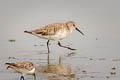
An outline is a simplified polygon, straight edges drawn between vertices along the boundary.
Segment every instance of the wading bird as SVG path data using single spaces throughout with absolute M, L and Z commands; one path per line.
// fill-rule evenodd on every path
M 28 30 L 23 32 L 28 33 L 34 35 L 40 38 L 42 38 L 48 40 L 47 43 L 48 53 L 50 53 L 49 46 L 49 41 L 52 40 L 58 41 L 58 45 L 61 47 L 67 48 L 71 50 L 77 50 L 66 46 L 61 45 L 60 40 L 64 39 L 65 38 L 71 34 L 73 30 L 77 30 L 78 31 L 83 35 L 85 34 L 76 27 L 76 23 L 72 21 L 68 21 L 68 22 L 63 23 L 57 22 L 59 23 L 55 23 L 49 24 L 41 28 L 33 30 Z
M 34 64 L 31 62 L 27 61 L 23 61 L 23 62 L 9 63 L 4 63 L 9 66 L 7 67 L 8 68 L 6 69 L 11 68 L 16 71 L 22 74 L 21 78 L 20 79 L 20 80 L 24 80 L 24 76 L 25 74 L 28 75 L 33 75 L 34 76 L 34 80 L 36 80 L 35 69 L 36 69 Z

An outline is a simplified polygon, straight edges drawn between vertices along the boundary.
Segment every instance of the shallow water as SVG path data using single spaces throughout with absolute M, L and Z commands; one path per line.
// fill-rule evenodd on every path
M 66 65 L 70 65 L 72 69 L 72 74 L 75 74 L 75 76 L 71 78 L 72 77 L 61 76 L 50 73 L 46 73 L 38 72 L 36 73 L 37 77 L 37 80 L 86 80 L 108 80 L 106 79 L 112 80 L 116 80 L 120 79 L 120 71 L 119 73 L 120 67 L 120 59 L 118 55 L 114 55 L 116 54 L 111 50 L 115 48 L 107 46 L 104 42 L 97 40 L 99 41 L 94 40 L 94 45 L 89 41 L 86 40 L 86 42 L 83 47 L 79 44 L 78 46 L 75 41 L 73 44 L 69 43 L 64 43 L 64 40 L 63 43 L 65 45 L 70 44 L 71 47 L 74 47 L 78 49 L 75 51 L 71 51 L 67 49 L 61 48 L 54 42 L 51 42 L 50 49 L 51 50 L 50 57 L 50 64 L 58 64 L 59 62 L 59 56 L 60 56 L 62 60 L 62 64 Z M 26 61 L 30 61 L 34 63 L 35 65 L 39 67 L 40 66 L 47 65 L 47 53 L 46 42 L 42 41 L 44 42 L 41 44 L 37 43 L 35 44 L 36 46 L 29 41 L 20 42 L 16 40 L 15 42 L 10 42 L 6 40 L 7 41 L 0 41 L 1 46 L 0 47 L 1 54 L 0 59 L 0 66 L 1 64 L 0 71 L 0 78 L 3 80 L 15 80 L 20 78 L 20 74 L 10 69 L 6 70 L 6 65 L 3 64 L 6 62 Z M 25 78 L 31 80 L 33 79 L 33 77 L 27 75 Z M 85 46 L 88 44 L 89 46 L 92 45 L 92 47 Z M 114 68 L 115 67 L 114 71 L 112 68 Z M 115 73 L 116 74 L 111 74 L 111 73 Z M 41 41 L 40 38 L 39 41 Z M 96 51 L 93 50 L 97 49 L 96 50 Z M 83 44 L 82 42 L 81 44 Z M 109 50 L 111 51 L 108 51 Z M 100 51 L 102 52 L 99 52 Z

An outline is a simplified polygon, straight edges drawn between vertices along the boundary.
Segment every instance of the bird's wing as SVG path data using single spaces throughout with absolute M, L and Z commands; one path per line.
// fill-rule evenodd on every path
M 34 65 L 30 62 L 26 61 L 22 62 L 19 62 L 15 63 L 16 67 L 29 70 L 33 69 Z
M 36 34 L 40 34 L 45 36 L 48 35 L 53 35 L 58 31 L 64 28 L 61 28 L 65 26 L 65 24 L 63 23 L 52 23 L 54 24 L 49 24 L 39 29 L 34 30 L 31 32 L 34 32 Z
M 11 68 L 18 70 L 18 69 L 27 70 L 25 71 L 31 70 L 35 67 L 34 66 L 31 62 L 23 61 L 25 62 L 21 62 L 11 63 L 4 63 L 6 64 Z

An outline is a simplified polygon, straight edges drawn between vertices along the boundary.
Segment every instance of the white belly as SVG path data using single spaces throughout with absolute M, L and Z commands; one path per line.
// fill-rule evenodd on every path
M 34 68 L 30 71 L 21 69 L 17 71 L 25 74 L 30 74 L 28 75 L 36 73 L 35 72 L 35 68 Z

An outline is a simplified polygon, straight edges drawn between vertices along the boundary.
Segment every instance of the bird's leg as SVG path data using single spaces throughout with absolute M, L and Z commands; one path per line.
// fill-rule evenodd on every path
M 50 53 L 49 46 L 49 41 L 51 40 L 48 40 L 47 43 L 48 53 Z
M 34 75 L 34 80 L 36 80 L 36 76 L 34 72 L 33 77 Z
M 49 47 L 49 42 L 50 40 L 47 41 L 47 42 L 48 54 L 48 65 L 50 63 L 49 60 L 49 56 L 50 52 Z
M 61 47 L 67 48 L 71 50 L 77 50 L 66 46 L 61 45 L 60 41 L 58 41 L 58 45 Z
M 21 76 L 20 80 L 24 80 L 24 78 L 25 77 Z
M 5 69 L 9 69 L 11 67 L 9 66 Z

